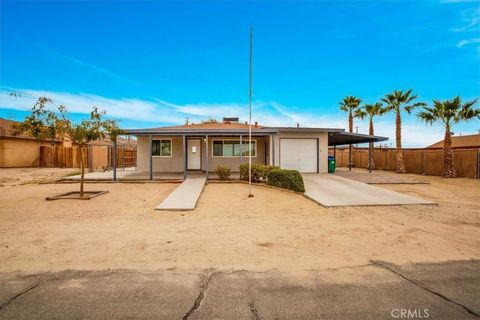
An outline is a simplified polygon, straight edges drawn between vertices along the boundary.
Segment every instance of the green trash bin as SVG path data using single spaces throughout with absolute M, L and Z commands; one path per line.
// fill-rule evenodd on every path
M 336 161 L 334 157 L 333 156 L 329 156 L 328 159 L 328 172 L 331 173 L 335 173 L 336 165 Z

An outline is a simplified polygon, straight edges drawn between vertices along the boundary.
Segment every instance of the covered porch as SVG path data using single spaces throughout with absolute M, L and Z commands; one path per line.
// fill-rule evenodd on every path
M 252 152 L 252 163 L 265 164 L 274 164 L 274 158 L 275 142 L 272 134 L 256 133 L 252 131 L 251 151 L 248 133 L 224 133 L 164 134 L 138 135 L 138 151 L 137 172 L 127 178 L 132 179 L 159 180 L 167 177 L 185 180 L 189 174 L 204 173 L 207 179 L 216 178 L 215 170 L 218 165 L 229 167 L 232 172 L 232 178 L 239 178 L 239 165 L 248 163 L 249 153 Z

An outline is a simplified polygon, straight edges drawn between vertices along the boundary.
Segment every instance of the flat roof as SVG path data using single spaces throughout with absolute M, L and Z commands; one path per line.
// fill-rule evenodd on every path
M 331 146 L 344 145 L 364 143 L 385 141 L 388 140 L 388 137 L 374 136 L 363 134 L 354 133 L 346 132 L 333 132 L 328 134 L 328 145 Z
M 140 129 L 124 129 L 126 134 L 135 135 L 160 135 L 158 134 L 167 135 L 175 135 L 208 134 L 248 134 L 249 131 L 248 126 L 242 128 L 236 126 L 230 129 L 226 129 L 225 127 L 217 128 L 212 128 L 198 127 L 194 124 L 189 126 L 171 127 L 164 127 Z M 343 132 L 345 129 L 331 128 L 293 127 L 254 127 L 252 124 L 252 134 L 256 135 L 267 134 L 272 134 L 280 132 Z
M 232 128 L 228 128 L 229 124 L 219 124 L 208 124 L 190 125 L 163 127 L 139 129 L 125 129 L 126 134 L 139 136 L 146 135 L 163 135 L 167 136 L 180 135 L 195 136 L 214 135 L 221 136 L 244 135 L 248 135 L 249 132 L 248 125 L 242 124 L 231 124 Z M 276 134 L 280 132 L 299 132 L 303 133 L 328 132 L 328 145 L 332 146 L 384 141 L 388 140 L 388 137 L 373 136 L 362 134 L 345 132 L 344 129 L 335 128 L 301 127 L 270 127 L 258 126 L 256 127 L 252 125 L 252 136 L 259 136 L 272 134 Z

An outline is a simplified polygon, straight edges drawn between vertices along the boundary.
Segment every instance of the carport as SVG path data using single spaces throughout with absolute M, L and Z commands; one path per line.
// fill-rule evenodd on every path
M 369 150 L 368 154 L 369 162 L 370 163 L 373 152 L 373 143 L 388 140 L 388 138 L 386 137 L 377 136 L 362 134 L 346 132 L 330 132 L 328 136 L 328 146 L 334 146 L 334 157 L 336 157 L 336 147 L 342 145 L 349 145 L 349 169 L 351 172 L 352 164 L 352 145 L 354 144 L 369 143 Z M 370 173 L 372 168 L 369 168 Z

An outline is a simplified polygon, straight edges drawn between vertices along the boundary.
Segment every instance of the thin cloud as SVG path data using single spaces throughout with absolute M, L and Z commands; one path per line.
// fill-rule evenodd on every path
M 467 10 L 462 12 L 462 20 L 467 24 L 462 27 L 452 29 L 452 31 L 457 32 L 459 32 L 478 31 L 477 25 L 478 27 L 480 24 L 480 8 L 475 8 L 477 9 L 473 9 Z
M 478 0 L 442 0 L 441 3 L 467 3 L 478 2 Z
M 66 55 L 54 49 L 44 45 L 43 44 L 33 43 L 33 45 L 37 46 L 46 52 L 64 61 L 81 67 L 86 70 L 116 81 L 122 82 L 130 85 L 139 86 L 139 83 L 132 79 L 128 77 L 121 75 L 97 65 L 90 63 L 84 61 L 73 56 Z
M 463 40 L 458 43 L 457 46 L 459 48 L 461 48 L 467 45 L 476 43 L 480 43 L 480 38 L 475 38 L 473 39 Z

